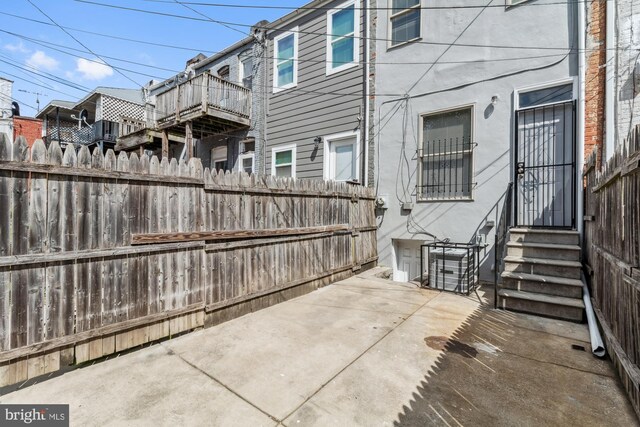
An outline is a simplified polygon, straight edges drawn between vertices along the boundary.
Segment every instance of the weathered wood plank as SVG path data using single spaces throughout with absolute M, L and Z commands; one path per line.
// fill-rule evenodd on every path
M 185 232 L 163 233 L 135 234 L 132 237 L 132 244 L 140 244 L 164 242 L 178 242 L 191 241 L 214 240 L 247 239 L 278 236 L 288 236 L 339 231 L 349 230 L 348 225 L 343 224 L 339 225 L 316 227 L 308 227 L 292 229 L 279 229 L 247 230 L 232 230 L 201 232 Z
M 47 241 L 47 175 L 31 173 L 29 184 L 29 209 L 28 222 L 29 226 L 28 241 L 28 253 L 33 254 L 40 254 L 48 252 Z M 27 335 L 27 343 L 32 344 L 44 340 L 47 317 L 45 310 L 46 276 L 46 269 L 42 266 L 29 269 L 27 290 L 28 294 L 27 313 L 28 330 Z M 33 144 L 31 162 L 38 164 L 45 164 L 48 159 L 48 153 L 42 140 L 38 140 Z
M 12 230 L 13 226 L 12 216 L 13 212 L 13 201 L 14 181 L 12 172 L 8 171 L 0 171 L 0 257 L 10 256 L 13 252 Z M 12 318 L 13 311 L 17 308 L 11 302 L 11 294 L 12 288 L 11 271 L 9 269 L 0 271 L 0 351 L 11 348 Z M 0 161 L 10 161 L 13 157 L 13 147 L 8 137 L 4 134 L 0 133 Z

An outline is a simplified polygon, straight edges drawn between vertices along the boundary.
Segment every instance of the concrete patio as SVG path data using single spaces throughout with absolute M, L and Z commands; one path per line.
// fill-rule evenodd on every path
M 307 295 L 240 318 L 65 373 L 18 389 L 5 390 L 0 403 L 69 403 L 71 425 L 208 425 L 269 426 L 390 425 L 405 426 L 432 425 L 639 425 L 609 362 L 594 358 L 589 351 L 587 326 L 492 310 L 486 294 L 468 297 L 426 290 L 377 278 L 371 273 L 353 277 Z

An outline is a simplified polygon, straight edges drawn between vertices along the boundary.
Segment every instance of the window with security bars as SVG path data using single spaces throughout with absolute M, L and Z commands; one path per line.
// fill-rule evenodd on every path
M 475 145 L 472 132 L 473 124 L 473 107 L 465 108 L 421 116 L 422 124 L 422 146 L 419 152 L 420 171 L 418 186 L 418 200 L 468 200 L 472 198 L 473 180 L 473 150 Z

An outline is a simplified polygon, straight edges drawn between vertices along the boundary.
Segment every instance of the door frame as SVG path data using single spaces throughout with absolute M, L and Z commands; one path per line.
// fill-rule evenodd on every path
M 514 166 L 513 177 L 514 181 L 513 192 L 514 207 L 513 224 L 516 227 L 520 225 L 533 228 L 562 229 L 576 229 L 577 200 L 577 182 L 576 178 L 577 164 L 577 102 L 574 96 L 572 100 L 543 104 L 515 110 L 514 117 Z M 565 167 L 570 166 L 570 174 L 571 178 L 570 189 L 570 200 L 569 205 L 570 224 L 563 223 L 559 225 L 553 224 L 519 224 L 518 209 L 519 206 L 518 193 L 520 187 L 519 168 L 519 114 L 559 105 L 566 105 L 571 103 L 572 108 L 571 112 L 572 130 L 571 150 L 572 154 L 570 161 L 555 165 Z M 540 166 L 535 167 L 528 167 L 538 169 Z M 573 90 L 575 94 L 575 84 Z M 527 169 L 526 164 L 523 169 Z

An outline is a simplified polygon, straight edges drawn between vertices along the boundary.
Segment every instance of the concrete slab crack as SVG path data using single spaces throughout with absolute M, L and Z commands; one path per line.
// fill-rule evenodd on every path
M 248 404 L 280 425 L 283 421 L 272 415 L 255 404 L 246 398 L 212 375 L 201 369 L 181 356 L 180 354 L 176 353 L 171 349 L 164 346 L 164 343 L 159 344 L 164 348 L 167 354 L 176 356 L 183 362 L 187 365 L 204 375 L 224 388 L 246 403 Z

